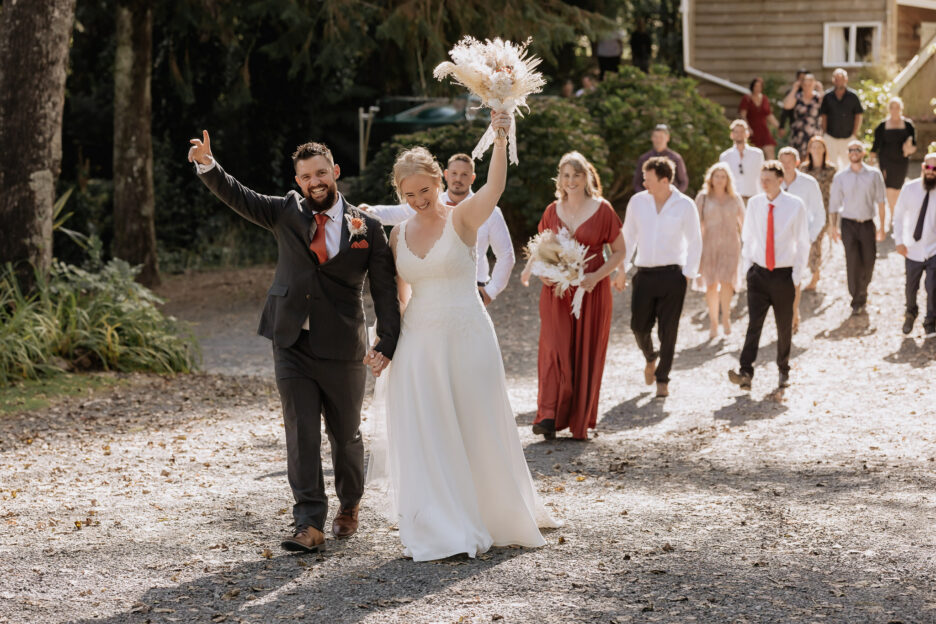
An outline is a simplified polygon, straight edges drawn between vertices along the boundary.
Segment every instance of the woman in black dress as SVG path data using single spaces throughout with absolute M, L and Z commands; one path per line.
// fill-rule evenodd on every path
M 916 151 L 916 131 L 911 121 L 903 116 L 903 101 L 898 97 L 893 97 L 888 103 L 889 116 L 877 126 L 874 132 L 874 142 L 871 150 L 872 156 L 876 156 L 884 178 L 889 208 L 892 222 L 894 208 L 907 175 L 909 160 L 909 156 Z

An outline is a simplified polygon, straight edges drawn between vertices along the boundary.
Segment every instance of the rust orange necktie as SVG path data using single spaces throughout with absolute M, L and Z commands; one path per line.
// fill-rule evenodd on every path
M 328 256 L 326 242 L 325 225 L 328 220 L 328 216 L 324 213 L 316 213 L 314 216 L 317 226 L 316 230 L 312 238 L 309 248 L 317 257 L 320 264 L 326 263 Z
M 775 267 L 774 214 L 774 204 L 768 204 L 769 208 L 767 220 L 766 247 L 766 268 L 771 271 L 773 271 Z

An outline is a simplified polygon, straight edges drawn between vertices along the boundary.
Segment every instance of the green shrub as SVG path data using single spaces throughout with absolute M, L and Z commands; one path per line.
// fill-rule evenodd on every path
M 887 103 L 892 95 L 891 90 L 892 82 L 888 81 L 881 82 L 872 78 L 866 78 L 858 81 L 855 89 L 861 101 L 864 110 L 863 114 L 861 132 L 858 138 L 864 141 L 869 149 L 873 142 L 873 136 L 875 127 L 888 116 Z
M 55 260 L 48 279 L 37 275 L 38 286 L 32 294 L 23 294 L 9 265 L 0 279 L 0 385 L 5 385 L 16 379 L 34 378 L 51 373 L 69 363 L 76 368 L 101 368 L 121 371 L 190 372 L 197 367 L 200 356 L 198 345 L 191 335 L 182 331 L 174 319 L 165 317 L 155 306 L 161 301 L 150 291 L 134 280 L 139 270 L 116 258 L 94 273 Z
M 720 106 L 699 93 L 695 80 L 670 76 L 661 66 L 655 66 L 652 73 L 646 74 L 632 67 L 624 66 L 619 73 L 608 75 L 595 92 L 583 97 L 584 103 L 599 126 L 610 151 L 610 161 L 613 168 L 613 181 L 605 186 L 605 196 L 621 210 L 632 193 L 632 183 L 636 159 L 651 147 L 650 136 L 655 124 L 666 123 L 673 129 L 669 147 L 683 156 L 689 175 L 691 193 L 700 187 L 707 168 L 718 160 L 720 152 L 730 146 L 727 121 Z
M 519 166 L 509 166 L 507 187 L 499 203 L 516 241 L 520 241 L 533 232 L 546 206 L 554 199 L 556 168 L 562 154 L 577 149 L 593 162 L 604 180 L 609 178 L 608 151 L 597 125 L 580 103 L 543 96 L 532 102 L 530 112 L 518 121 L 518 150 Z M 353 203 L 381 204 L 398 202 L 392 190 L 391 179 L 393 161 L 402 150 L 421 145 L 427 147 L 443 165 L 450 155 L 459 152 L 470 153 L 487 126 L 487 111 L 482 111 L 476 121 L 439 127 L 426 131 L 397 136 L 385 143 L 360 175 L 348 180 L 348 199 Z M 476 162 L 477 178 L 474 189 L 485 182 L 490 155 L 490 149 L 483 159 Z

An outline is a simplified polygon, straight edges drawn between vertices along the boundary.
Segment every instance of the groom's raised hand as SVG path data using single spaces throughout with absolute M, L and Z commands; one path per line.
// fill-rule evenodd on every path
M 188 162 L 197 162 L 203 165 L 210 165 L 213 158 L 210 147 L 210 139 L 207 130 L 203 130 L 203 138 L 199 139 L 195 138 L 190 140 L 192 146 L 188 152 Z

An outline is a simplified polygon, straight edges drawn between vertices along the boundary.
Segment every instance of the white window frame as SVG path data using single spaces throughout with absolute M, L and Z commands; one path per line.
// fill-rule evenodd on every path
M 883 23 L 879 21 L 871 22 L 825 22 L 824 27 L 823 52 L 823 67 L 862 67 L 870 65 L 879 60 Z M 854 61 L 838 62 L 830 59 L 830 29 L 837 28 L 848 28 L 852 30 L 849 40 L 849 48 L 847 52 L 847 58 L 854 59 L 856 42 L 857 28 L 864 28 L 871 27 L 875 29 L 873 38 L 874 54 L 871 62 Z

